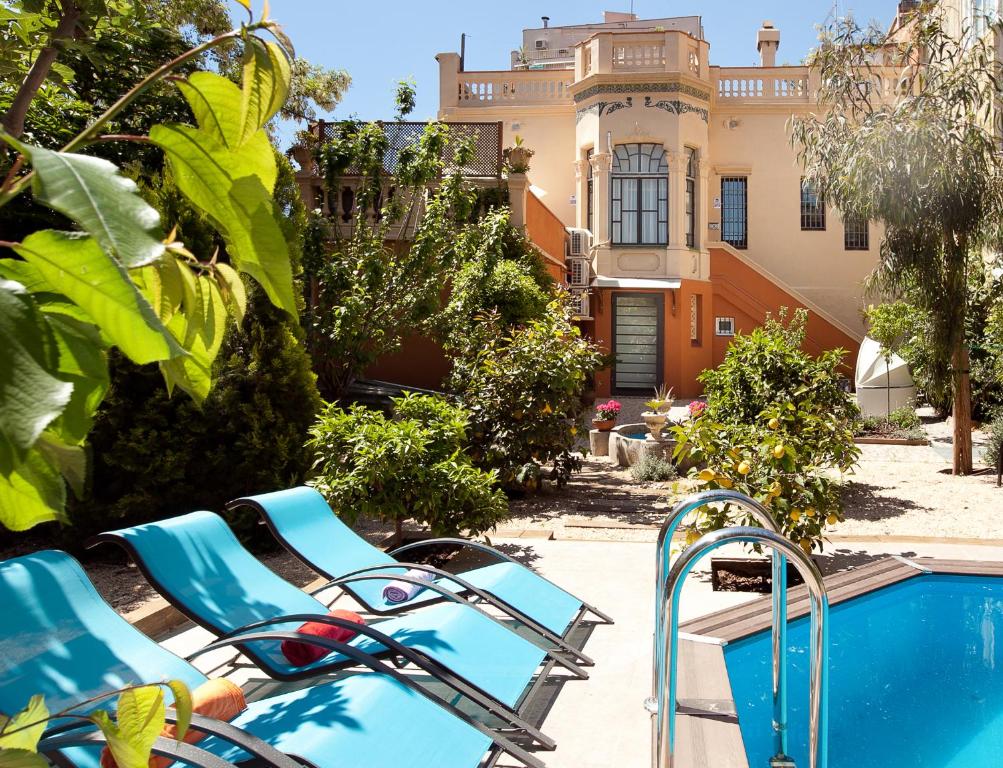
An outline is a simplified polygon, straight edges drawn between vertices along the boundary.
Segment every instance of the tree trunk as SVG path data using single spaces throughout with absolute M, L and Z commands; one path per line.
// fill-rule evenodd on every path
M 973 467 L 972 417 L 969 351 L 962 337 L 956 344 L 952 357 L 953 375 L 953 475 L 966 475 L 971 474 Z
M 51 36 L 48 45 L 40 51 L 31 68 L 22 82 L 9 108 L 0 122 L 5 131 L 16 138 L 20 137 L 24 129 L 25 117 L 32 101 L 47 77 L 58 54 L 58 42 L 74 38 L 81 10 L 73 0 L 61 3 L 62 13 L 58 24 Z

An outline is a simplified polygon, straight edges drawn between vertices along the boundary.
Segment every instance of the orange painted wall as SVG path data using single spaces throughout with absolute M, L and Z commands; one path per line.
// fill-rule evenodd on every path
M 681 289 L 673 290 L 636 290 L 598 289 L 593 291 L 592 302 L 593 323 L 584 330 L 591 331 L 598 344 L 608 353 L 612 350 L 612 297 L 614 293 L 663 293 L 663 330 L 662 381 L 673 389 L 676 397 L 694 397 L 700 394 L 700 386 L 696 379 L 697 375 L 712 364 L 713 347 L 711 339 L 712 325 L 710 284 L 696 281 L 682 281 Z M 690 296 L 702 297 L 703 309 L 700 326 L 700 344 L 694 345 L 690 338 Z M 596 375 L 596 395 L 602 397 L 611 396 L 611 371 L 607 369 Z
M 776 314 L 784 305 L 791 310 L 806 307 L 789 293 L 726 251 L 711 248 L 711 278 L 714 288 L 714 311 L 716 316 L 735 317 L 737 332 L 747 332 L 763 323 L 767 313 Z M 804 347 L 809 354 L 817 355 L 826 350 L 840 348 L 848 350 L 844 363 L 844 374 L 852 378 L 860 342 L 810 310 Z M 717 365 L 723 360 L 730 338 L 715 336 L 713 364 Z
M 544 258 L 549 273 L 557 282 L 565 282 L 565 245 L 567 234 L 564 224 L 531 190 L 526 196 L 526 233 L 529 239 L 546 254 Z
M 641 290 L 597 289 L 592 294 L 593 322 L 584 327 L 607 353 L 612 349 L 612 293 L 664 293 L 664 337 L 662 381 L 674 389 L 675 396 L 682 398 L 700 396 L 703 387 L 696 379 L 702 371 L 720 364 L 732 337 L 715 336 L 715 317 L 735 317 L 737 331 L 747 333 L 764 322 L 768 312 L 775 315 L 784 305 L 792 310 L 805 307 L 790 294 L 727 252 L 711 250 L 711 282 L 683 280 L 678 290 Z M 850 351 L 844 359 L 844 373 L 852 378 L 859 342 L 810 310 L 804 350 L 815 356 L 828 349 L 843 348 Z M 700 297 L 699 344 L 694 344 L 690 337 L 690 303 L 693 296 Z M 611 396 L 611 370 L 604 370 L 596 376 L 596 396 Z
M 412 334 L 405 337 L 398 351 L 382 357 L 365 371 L 365 378 L 382 380 L 415 387 L 430 389 L 441 389 L 443 379 L 449 371 L 450 365 L 441 346 L 430 338 Z

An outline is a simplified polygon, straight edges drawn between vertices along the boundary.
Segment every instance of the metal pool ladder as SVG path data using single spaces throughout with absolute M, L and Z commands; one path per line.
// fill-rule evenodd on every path
M 653 717 L 652 762 L 653 768 L 676 768 L 673 764 L 676 730 L 676 699 L 678 655 L 678 604 L 684 580 L 698 560 L 706 554 L 724 545 L 737 542 L 766 544 L 772 551 L 773 601 L 772 635 L 774 718 L 776 737 L 776 756 L 769 762 L 776 767 L 794 765 L 788 755 L 787 718 L 786 639 L 787 615 L 786 562 L 789 555 L 808 587 L 811 603 L 810 768 L 827 768 L 828 692 L 828 599 L 819 570 L 803 551 L 780 533 L 772 516 L 764 506 L 748 497 L 733 491 L 714 490 L 692 496 L 677 504 L 663 525 L 658 541 L 656 569 L 657 573 L 652 695 L 644 704 Z M 672 535 L 685 517 L 709 503 L 728 503 L 744 509 L 764 527 L 738 527 L 716 531 L 702 537 L 684 551 L 670 569 Z

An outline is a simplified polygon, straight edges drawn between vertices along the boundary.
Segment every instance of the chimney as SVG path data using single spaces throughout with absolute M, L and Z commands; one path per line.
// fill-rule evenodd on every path
M 543 16 L 541 17 L 543 24 L 543 28 L 545 29 L 549 27 L 550 16 Z
M 767 20 L 763 22 L 762 27 L 757 34 L 757 49 L 760 54 L 762 67 L 772 67 L 776 66 L 776 56 L 780 43 L 780 32 L 774 26 L 772 22 Z

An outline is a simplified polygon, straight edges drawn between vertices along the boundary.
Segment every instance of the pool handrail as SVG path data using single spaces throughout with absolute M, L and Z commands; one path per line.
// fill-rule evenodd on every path
M 656 547 L 656 608 L 653 638 L 653 667 L 652 696 L 644 703 L 649 711 L 657 711 L 664 698 L 663 680 L 658 671 L 664 663 L 662 653 L 665 644 L 662 636 L 665 578 L 670 566 L 672 538 L 683 520 L 697 510 L 712 503 L 729 503 L 746 510 L 764 529 L 783 534 L 771 512 L 760 502 L 737 491 L 725 489 L 713 489 L 688 496 L 676 504 L 661 526 Z M 772 572 L 772 676 L 774 713 L 773 717 L 777 755 L 788 754 L 786 681 L 787 591 L 787 564 L 783 554 L 773 549 L 771 558 Z
M 763 544 L 790 557 L 807 585 L 811 606 L 809 724 L 809 768 L 828 768 L 828 628 L 829 601 L 821 574 L 812 560 L 797 545 L 778 533 L 759 528 L 741 526 L 714 531 L 703 536 L 681 554 L 672 567 L 664 584 L 666 603 L 662 636 L 666 638 L 664 652 L 665 664 L 662 670 L 666 704 L 660 704 L 656 717 L 655 737 L 653 742 L 655 768 L 673 768 L 676 728 L 676 693 L 678 678 L 678 643 L 679 599 L 685 579 L 698 559 L 717 548 L 732 543 L 756 543 Z

